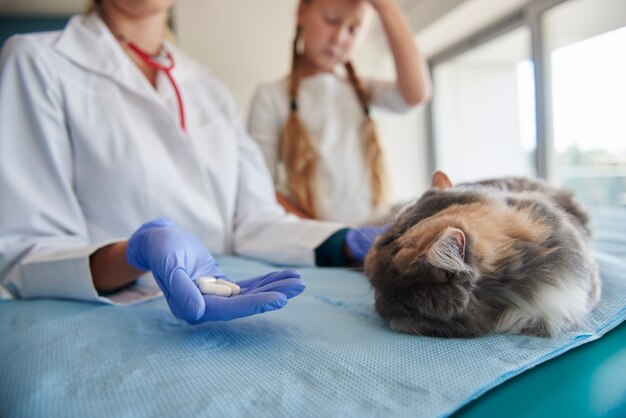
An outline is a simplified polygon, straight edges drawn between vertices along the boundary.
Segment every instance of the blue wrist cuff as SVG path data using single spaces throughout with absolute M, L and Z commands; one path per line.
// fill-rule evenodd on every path
M 315 261 L 317 266 L 324 267 L 343 267 L 348 265 L 349 261 L 344 251 L 345 238 L 350 228 L 345 228 L 339 230 L 334 233 L 319 246 L 315 250 Z

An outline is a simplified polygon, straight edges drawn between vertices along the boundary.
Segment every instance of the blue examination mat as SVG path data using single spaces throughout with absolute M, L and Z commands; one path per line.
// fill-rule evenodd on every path
M 172 316 L 163 298 L 137 305 L 123 307 L 48 299 L 0 302 L 0 417 L 188 417 L 375 416 L 406 417 L 469 416 L 504 416 L 498 396 L 509 406 L 506 416 L 527 416 L 534 406 L 532 391 L 519 387 L 501 391 L 499 385 L 504 389 L 529 375 L 537 393 L 560 387 L 562 399 L 573 398 L 581 407 L 560 416 L 626 416 L 626 323 L 620 326 L 626 315 L 626 219 L 600 213 L 601 218 L 594 220 L 597 229 L 595 250 L 603 282 L 603 297 L 586 326 L 555 339 L 498 335 L 474 339 L 441 339 L 393 333 L 374 312 L 372 290 L 361 272 L 342 269 L 300 268 L 307 290 L 281 310 L 232 321 L 190 326 Z M 264 263 L 233 257 L 222 257 L 219 262 L 232 279 L 245 278 L 277 269 Z M 587 369 L 576 357 L 582 353 L 595 364 Z M 578 375 L 584 377 L 582 387 L 569 387 Z M 484 398 L 489 406 L 479 409 Z M 595 341 L 615 327 L 605 338 Z

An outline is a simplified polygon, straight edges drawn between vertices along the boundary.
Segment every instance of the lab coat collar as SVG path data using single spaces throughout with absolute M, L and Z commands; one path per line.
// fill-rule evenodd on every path
M 103 21 L 95 12 L 85 15 L 79 15 L 72 17 L 56 42 L 54 46 L 59 52 L 77 64 L 91 71 L 113 79 L 130 90 L 154 100 L 158 96 L 147 80 L 135 65 Z M 173 56 L 175 63 L 172 75 L 179 84 L 201 72 L 206 71 L 206 68 L 198 64 L 190 57 L 177 48 L 166 42 L 165 45 Z

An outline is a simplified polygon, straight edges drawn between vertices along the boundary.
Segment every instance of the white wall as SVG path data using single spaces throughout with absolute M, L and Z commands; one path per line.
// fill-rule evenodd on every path
M 247 113 L 247 106 L 256 85 L 260 82 L 275 79 L 286 74 L 289 66 L 289 50 L 295 27 L 294 22 L 296 0 L 181 0 L 176 4 L 173 14 L 175 28 L 180 45 L 198 59 L 209 66 L 215 76 L 225 81 L 239 104 L 243 113 Z

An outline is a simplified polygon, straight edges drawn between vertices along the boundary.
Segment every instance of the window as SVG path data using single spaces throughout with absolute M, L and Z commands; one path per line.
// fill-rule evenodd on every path
M 551 118 L 548 122 L 548 143 L 551 143 L 550 179 L 576 190 L 579 199 L 589 204 L 626 207 L 626 2 L 619 0 L 577 0 L 563 3 L 547 11 L 542 17 L 548 86 L 547 92 Z
M 555 184 L 573 188 L 581 201 L 587 204 L 626 207 L 626 66 L 626 2 L 622 0 L 535 0 L 514 15 L 431 59 L 434 88 L 432 111 L 432 132 L 435 167 L 447 171 L 455 181 L 465 181 L 504 175 L 540 175 Z
M 436 165 L 457 181 L 462 181 L 506 175 L 534 175 L 534 153 L 536 145 L 534 123 L 534 80 L 530 46 L 530 30 L 525 27 L 520 27 L 434 67 L 433 78 L 435 95 L 433 99 L 434 129 L 437 140 L 435 144 Z

